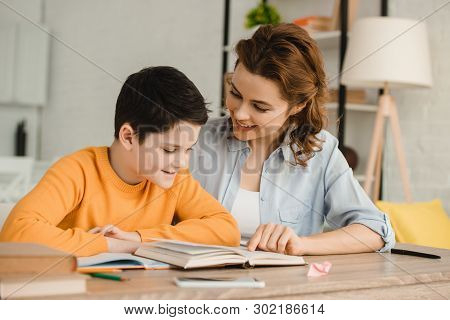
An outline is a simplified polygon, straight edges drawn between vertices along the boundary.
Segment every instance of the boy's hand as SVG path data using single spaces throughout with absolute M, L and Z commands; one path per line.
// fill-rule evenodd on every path
M 133 253 L 139 248 L 140 244 L 140 242 L 121 240 L 113 238 L 107 237 L 106 238 L 108 246 L 108 252 L 121 253 Z
M 116 239 L 121 240 L 140 242 L 141 242 L 141 238 L 139 234 L 136 232 L 128 232 L 124 231 L 117 227 L 113 225 L 109 224 L 102 227 L 96 227 L 88 231 L 89 233 L 98 234 L 102 234 L 107 237 Z
M 302 242 L 300 237 L 296 235 L 294 231 L 289 227 L 279 224 L 268 223 L 270 224 L 259 225 L 255 233 L 249 241 L 247 245 L 249 251 L 254 251 L 258 248 L 264 251 L 268 251 L 291 255 L 302 255 Z

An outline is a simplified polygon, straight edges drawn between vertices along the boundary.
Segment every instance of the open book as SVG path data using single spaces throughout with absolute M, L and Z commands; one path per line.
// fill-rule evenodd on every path
M 113 271 L 117 269 L 168 269 L 169 265 L 164 263 L 137 256 L 127 253 L 101 253 L 93 256 L 83 257 L 77 258 L 78 270 L 80 272 L 102 272 Z
M 304 265 L 306 264 L 302 257 L 292 256 L 270 252 L 256 251 L 252 252 L 243 247 L 232 247 L 198 244 L 173 240 L 165 240 L 157 239 L 157 241 L 144 244 L 135 252 L 135 255 L 164 262 L 170 264 L 186 269 L 208 267 L 215 267 L 227 265 L 241 265 L 245 267 L 262 266 L 283 266 Z

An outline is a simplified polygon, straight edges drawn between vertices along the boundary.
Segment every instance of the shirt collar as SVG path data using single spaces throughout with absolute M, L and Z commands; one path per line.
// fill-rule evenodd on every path
M 274 152 L 278 152 L 283 159 L 286 164 L 290 167 L 303 170 L 305 172 L 310 172 L 310 166 L 308 165 L 304 167 L 296 163 L 296 159 L 295 158 L 294 153 L 292 150 L 297 151 L 299 150 L 298 146 L 295 144 L 292 145 L 292 149 L 291 150 L 290 142 L 290 135 L 295 128 L 292 124 L 286 132 L 282 142 L 280 145 Z
M 296 151 L 300 150 L 296 144 L 292 144 L 293 151 L 291 148 L 290 143 L 290 135 L 295 128 L 294 126 L 290 126 L 286 132 L 283 141 L 280 145 L 279 148 L 281 149 L 281 153 L 285 162 L 287 162 L 290 166 L 298 168 L 303 167 L 297 164 L 296 165 L 296 161 L 293 150 Z

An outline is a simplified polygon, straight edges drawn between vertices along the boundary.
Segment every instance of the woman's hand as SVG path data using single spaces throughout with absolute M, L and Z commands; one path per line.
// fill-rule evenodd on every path
M 136 232 L 127 232 L 122 230 L 114 225 L 109 224 L 102 227 L 96 227 L 88 231 L 89 233 L 98 234 L 102 234 L 107 237 L 116 239 L 121 240 L 141 242 L 141 238 L 139 234 Z
M 268 251 L 291 255 L 303 255 L 301 238 L 297 236 L 291 228 L 280 224 L 274 224 L 271 223 L 265 224 L 259 226 L 247 245 L 249 251 L 254 251 L 258 248 L 264 251 Z

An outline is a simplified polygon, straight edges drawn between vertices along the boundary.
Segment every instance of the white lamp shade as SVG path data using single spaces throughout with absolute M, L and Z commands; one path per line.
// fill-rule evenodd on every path
M 368 17 L 356 21 L 353 27 L 345 57 L 341 82 L 345 85 L 356 87 L 372 87 L 381 88 L 387 82 L 390 88 L 413 87 L 431 87 L 432 81 L 429 50 L 426 27 L 424 23 L 408 19 L 389 17 Z

